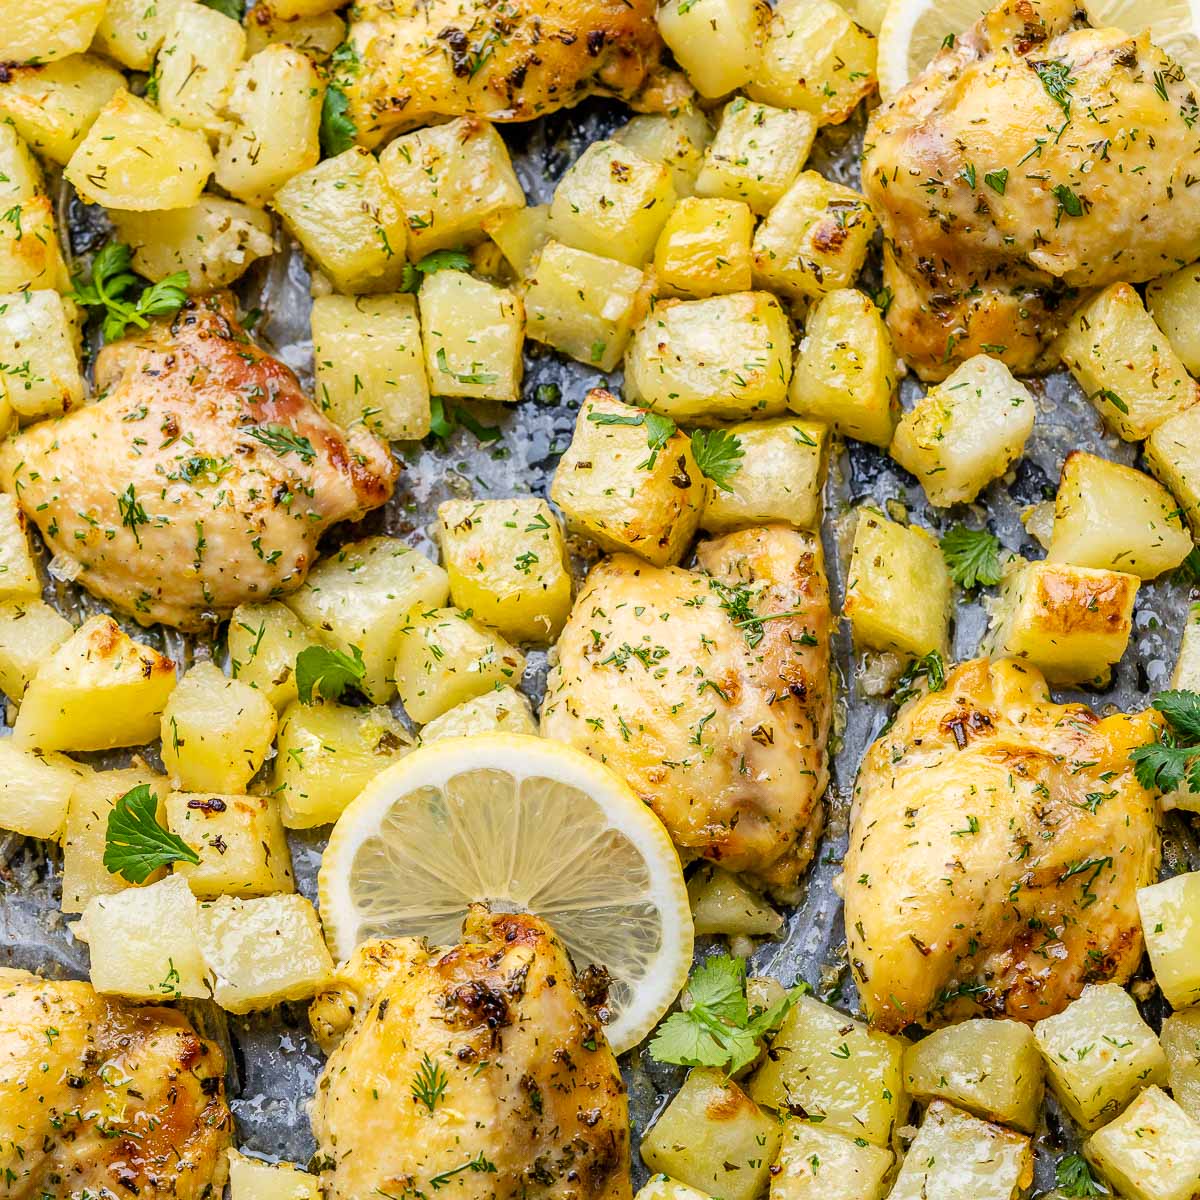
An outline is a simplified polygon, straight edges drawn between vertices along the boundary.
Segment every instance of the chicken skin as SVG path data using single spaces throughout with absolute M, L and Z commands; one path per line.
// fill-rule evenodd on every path
M 310 1110 L 329 1200 L 361 1200 L 374 1196 L 433 1196 L 437 1191 L 460 1200 L 628 1200 L 631 1195 L 628 1111 L 623 1084 L 597 1015 L 588 1007 L 565 949 L 542 919 L 522 914 L 494 914 L 477 905 L 465 919 L 462 945 L 431 949 L 424 941 L 410 938 L 370 941 L 358 948 L 330 989 L 315 998 L 309 1013 L 319 1040 L 331 1052 Z
M 676 844 L 788 896 L 811 858 L 822 823 L 821 798 L 827 782 L 827 740 L 831 709 L 829 635 L 831 619 L 821 544 L 815 536 L 776 526 L 740 531 L 699 545 L 697 571 L 654 567 L 630 555 L 617 555 L 592 569 L 558 644 L 558 664 L 550 674 L 542 717 L 543 734 L 575 746 L 613 767 L 660 816 Z
M 1006 0 L 936 56 L 925 72 L 872 116 L 865 138 L 862 183 L 884 230 L 884 281 L 893 295 L 886 317 L 899 351 L 924 379 L 943 379 L 963 360 L 981 351 L 1000 357 L 1018 374 L 1046 368 L 1048 350 L 1080 291 L 1119 281 L 1141 282 L 1195 258 L 1195 229 L 1200 220 L 1200 115 L 1195 88 L 1180 69 L 1142 33 L 1090 28 L 1075 0 Z
M 106 392 L 97 402 L 18 433 L 0 447 L 0 485 L 15 493 L 26 516 L 36 523 L 51 550 L 81 564 L 78 582 L 143 623 L 160 622 L 194 632 L 244 601 L 262 601 L 293 591 L 304 581 L 322 531 L 336 521 L 357 519 L 389 498 L 397 470 L 387 448 L 365 431 L 341 432 L 304 396 L 292 372 L 252 343 L 235 322 L 231 298 L 216 297 L 187 305 L 172 321 L 157 322 L 143 335 L 106 346 L 97 359 L 96 384 Z
M 1135 779 L 1129 759 L 1131 749 L 1154 739 L 1159 718 L 1153 712 L 1098 718 L 1086 705 L 1053 703 L 1037 669 L 1013 660 L 978 659 L 952 671 L 942 690 L 911 700 L 865 757 L 856 783 L 849 846 L 844 868 L 846 930 L 851 964 L 865 1012 L 875 1025 L 895 1032 L 909 1024 L 938 1025 L 979 1012 L 1032 1022 L 1062 1010 L 1089 982 L 1128 981 L 1143 954 L 1135 890 L 1156 881 L 1160 857 L 1157 802 Z
M 0 969 L 0 1175 L 6 1200 L 81 1200 L 85 1197 L 138 1200 L 197 1200 L 220 1196 L 225 1176 L 225 1151 L 231 1141 L 232 1119 L 224 1098 L 224 1060 L 217 1047 L 199 1037 L 180 1013 L 167 1008 L 131 1006 L 99 995 L 88 983 L 49 981 L 23 971 Z

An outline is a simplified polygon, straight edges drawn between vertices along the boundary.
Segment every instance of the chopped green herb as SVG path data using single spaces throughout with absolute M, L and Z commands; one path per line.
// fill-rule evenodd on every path
M 118 799 L 108 818 L 102 863 L 110 873 L 119 875 L 134 884 L 142 884 L 154 871 L 177 861 L 199 864 L 199 855 L 177 835 L 164 828 L 158 821 L 158 798 L 148 784 L 139 784 Z
M 351 645 L 352 657 L 340 651 L 320 646 L 308 646 L 297 655 L 295 665 L 297 690 L 300 701 L 305 704 L 312 704 L 314 686 L 324 700 L 337 700 L 348 687 L 355 686 L 363 680 L 366 672 L 362 651 L 357 645 Z
M 143 288 L 134 300 L 130 295 L 140 282 L 133 270 L 131 248 L 124 243 L 110 242 L 95 257 L 92 264 L 91 279 L 85 283 L 81 275 L 75 278 L 71 298 L 84 307 L 104 309 L 102 332 L 106 342 L 112 342 L 123 336 L 130 324 L 143 329 L 149 326 L 149 318 L 176 312 L 187 302 L 188 274 L 183 271 L 172 274 L 157 283 Z
M 994 585 L 999 583 L 1002 575 L 999 557 L 1000 543 L 994 535 L 985 530 L 972 530 L 960 524 L 955 526 L 942 537 L 940 543 L 942 553 L 954 582 L 964 589 L 972 589 L 981 585 Z

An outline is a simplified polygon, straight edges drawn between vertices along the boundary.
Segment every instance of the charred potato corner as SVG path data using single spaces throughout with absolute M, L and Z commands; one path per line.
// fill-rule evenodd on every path
M 1166 0 L 1003 0 L 989 9 L 958 0 L 0 0 L 0 1200 L 1200 1200 L 1200 232 L 1200 9 Z

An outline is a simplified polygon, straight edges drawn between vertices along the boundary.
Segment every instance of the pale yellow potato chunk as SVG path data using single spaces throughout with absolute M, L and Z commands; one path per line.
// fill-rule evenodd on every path
M 0 294 L 40 289 L 52 289 L 63 293 L 70 288 L 70 280 L 58 238 L 52 201 L 47 195 L 37 195 L 12 206 L 0 223 Z
M 1168 1077 L 1170 1090 L 1174 1099 L 1193 1120 L 1200 1121 L 1200 1008 L 1194 1008 L 1173 1014 L 1164 1019 L 1159 1040 L 1168 1059 Z
M 663 1174 L 656 1174 L 636 1193 L 635 1200 L 713 1200 L 708 1194 Z
M 15 747 L 10 738 L 0 739 L 0 829 L 9 830 L 30 837 L 45 839 L 59 839 L 64 832 L 70 800 L 79 778 L 80 771 L 70 760 L 58 755 L 45 755 L 23 751 Z
M 1194 535 L 1200 537 L 1200 406 L 1196 406 L 1167 419 L 1152 432 L 1144 446 L 1146 462 L 1153 474 L 1171 491 L 1183 512 Z
M 6 209 L 11 202 L 33 198 L 44 191 L 44 182 L 39 164 L 23 136 L 14 128 L 15 122 L 0 119 L 0 197 L 5 203 Z M 0 113 L 4 113 L 5 89 L 0 84 Z
M 894 1160 L 890 1150 L 838 1133 L 806 1120 L 789 1119 L 784 1124 L 781 1152 L 771 1176 L 769 1200 L 881 1200 L 885 1193 L 885 1181 Z
M 282 602 L 271 601 L 263 604 L 243 604 L 234 609 L 227 630 L 227 640 L 233 677 L 260 690 L 279 711 L 297 698 L 295 667 L 297 655 L 309 646 L 320 644 L 319 637 Z
M 771 936 L 783 927 L 783 917 L 738 877 L 713 865 L 704 865 L 688 879 L 688 892 L 695 932 L 700 935 L 718 934 L 733 937 Z
M 86 388 L 79 361 L 79 334 L 76 305 L 53 290 L 39 289 L 0 294 L 0 393 L 12 411 L 23 421 L 58 415 L 83 403 Z
M 254 55 L 269 45 L 281 44 L 300 51 L 315 61 L 325 62 L 346 39 L 346 24 L 335 12 L 324 13 L 309 17 L 284 18 L 276 16 L 267 2 L 261 0 L 247 13 L 247 55 Z
M 657 9 L 656 18 L 660 34 L 696 89 L 706 98 L 717 98 L 745 85 L 752 77 L 758 60 L 758 40 L 768 9 L 756 0 L 670 0 Z
M 680 107 L 663 114 L 645 114 L 634 116 L 613 134 L 613 140 L 631 148 L 647 159 L 665 164 L 670 171 L 677 198 L 694 194 L 695 180 L 702 165 L 704 152 L 714 133 L 703 111 L 692 107 Z
M 1085 1156 L 1125 1200 L 1194 1200 L 1200 1178 L 1200 1125 L 1158 1087 L 1149 1087 L 1113 1122 L 1092 1136 L 1084 1147 Z
M 284 1162 L 270 1163 L 251 1158 L 231 1149 L 228 1153 L 229 1180 L 232 1200 L 321 1200 L 320 1179 L 303 1171 L 293 1164 Z
M 157 104 L 163 115 L 185 127 L 198 130 L 213 138 L 227 126 L 224 109 L 233 89 L 236 72 L 246 53 L 247 40 L 245 31 L 240 23 L 203 4 L 188 4 L 178 10 L 157 57 Z
M 1137 902 L 1147 949 L 1158 985 L 1173 1008 L 1180 1009 L 1196 1004 L 1200 997 L 1200 871 L 1177 875 L 1137 891 Z
M 549 237 L 548 229 L 549 205 L 542 204 L 509 210 L 484 221 L 484 229 L 499 249 L 516 276 L 523 279 L 528 275 Z
M 535 736 L 539 734 L 538 723 L 532 712 L 528 699 L 512 687 L 505 687 L 490 692 L 455 706 L 422 727 L 420 736 L 423 744 L 444 738 L 491 732 L 515 733 Z
M 1166 336 L 1173 350 L 1192 375 L 1200 374 L 1200 263 L 1193 263 L 1149 283 L 1145 291 L 1147 309 L 1155 323 Z
M 6 62 L 33 62 L 44 63 L 60 59 L 87 49 L 105 10 L 106 0 L 1 0 L 0 5 L 0 19 L 3 29 L 2 55 Z
M 125 67 L 140 71 L 148 71 L 179 10 L 192 4 L 195 0 L 154 0 L 153 4 L 144 0 L 108 0 L 93 43 L 94 49 Z
M 751 264 L 750 245 L 753 228 L 753 216 L 748 205 L 739 200 L 697 197 L 686 197 L 677 202 L 659 236 L 654 253 L 655 274 L 664 291 L 701 298 L 720 293 L 749 291 L 751 284 Z
M 265 0 L 273 13 L 284 19 L 311 17 L 335 11 L 344 6 L 344 0 Z
M 0 493 L 0 601 L 40 599 L 42 588 L 37 565 L 28 539 L 26 519 L 15 497 L 9 493 Z
M 31 680 L 43 664 L 74 632 L 74 627 L 53 608 L 38 598 L 0 602 L 0 690 L 11 700 L 19 702 Z

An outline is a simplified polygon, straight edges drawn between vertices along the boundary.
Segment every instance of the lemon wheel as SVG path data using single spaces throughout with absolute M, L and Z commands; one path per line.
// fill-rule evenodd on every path
M 364 939 L 383 936 L 423 936 L 435 945 L 456 943 L 468 905 L 485 900 L 496 910 L 533 912 L 549 921 L 569 950 L 578 970 L 592 964 L 606 968 L 614 981 L 609 994 L 615 1016 L 606 1031 L 617 1054 L 632 1047 L 647 1034 L 681 990 L 692 960 L 693 927 L 679 858 L 662 824 L 622 780 L 601 764 L 564 745 L 534 736 L 490 734 L 444 740 L 416 751 L 377 777 L 339 818 L 325 852 L 319 876 L 319 898 L 326 935 L 335 956 L 343 959 Z

